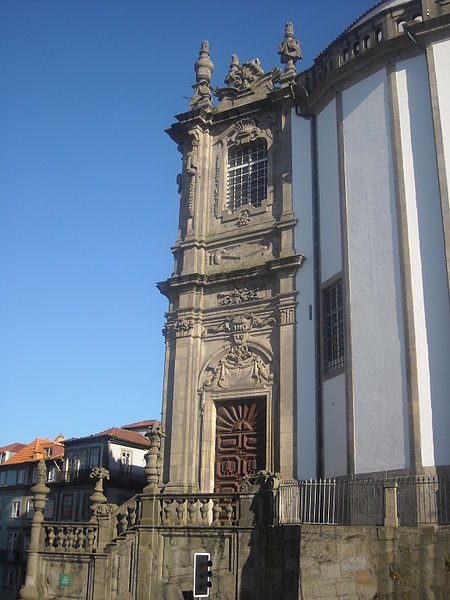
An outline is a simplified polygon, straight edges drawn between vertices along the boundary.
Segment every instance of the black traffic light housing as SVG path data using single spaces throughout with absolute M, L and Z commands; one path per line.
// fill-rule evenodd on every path
M 210 568 L 212 564 L 209 553 L 194 553 L 194 592 L 193 594 L 194 598 L 205 598 L 209 597 L 209 589 L 212 585 L 210 578 L 212 575 Z

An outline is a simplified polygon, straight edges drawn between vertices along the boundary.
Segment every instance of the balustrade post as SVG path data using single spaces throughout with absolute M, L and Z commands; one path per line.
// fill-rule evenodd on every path
M 384 526 L 389 527 L 398 527 L 399 523 L 397 511 L 397 490 L 398 486 L 397 482 L 393 481 L 385 481 L 384 484 Z
M 18 598 L 22 600 L 37 600 L 40 598 L 38 581 L 39 567 L 39 558 L 40 542 L 44 510 L 47 498 L 50 490 L 45 484 L 47 472 L 45 461 L 41 459 L 37 466 L 37 483 L 32 487 L 34 512 L 31 525 L 31 531 L 26 570 L 25 584 L 19 592 Z
M 164 428 L 158 423 L 152 423 L 145 434 L 151 446 L 145 456 L 146 465 L 144 469 L 146 480 L 146 484 L 143 490 L 142 503 L 142 516 L 141 523 L 145 525 L 160 525 L 161 520 L 160 511 L 160 491 L 159 484 L 161 472 L 161 444 L 162 440 L 165 436 Z
M 113 534 L 113 526 L 112 515 L 117 508 L 117 504 L 108 503 L 103 491 L 103 479 L 110 480 L 110 475 L 108 469 L 101 467 L 96 467 L 91 471 L 90 478 L 96 480 L 93 494 L 89 497 L 90 503 L 90 509 L 92 514 L 90 522 L 98 524 L 98 537 L 97 544 L 100 550 L 108 543 L 112 540 Z

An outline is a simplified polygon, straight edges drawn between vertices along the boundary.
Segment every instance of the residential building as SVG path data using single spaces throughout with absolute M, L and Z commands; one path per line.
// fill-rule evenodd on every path
M 1 450 L 10 454 L 8 459 L 0 465 L 0 598 L 4 600 L 15 599 L 23 582 L 26 560 L 26 552 L 29 544 L 31 520 L 34 511 L 33 506 L 31 488 L 36 481 L 36 466 L 38 461 L 44 459 L 47 464 L 48 481 L 50 482 L 56 478 L 56 473 L 61 471 L 63 464 L 64 448 L 63 444 L 64 438 L 61 434 L 54 440 L 37 438 L 29 444 L 13 444 Z M 45 518 L 53 519 L 56 499 L 53 489 L 46 506 Z

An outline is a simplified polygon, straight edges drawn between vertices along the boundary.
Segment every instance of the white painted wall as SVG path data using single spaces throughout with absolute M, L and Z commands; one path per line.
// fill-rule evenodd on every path
M 307 258 L 297 275 L 296 282 L 298 292 L 297 323 L 297 386 L 298 420 L 298 479 L 316 477 L 316 428 L 315 381 L 314 304 L 313 237 L 312 220 L 312 184 L 311 161 L 311 130 L 309 120 L 296 115 L 293 109 L 292 114 L 292 164 L 293 206 L 298 222 L 295 231 L 295 249 Z M 310 306 L 312 306 L 312 319 L 310 320 Z
M 450 71 L 450 39 L 432 44 L 435 66 L 440 116 L 446 168 L 448 191 L 449 189 L 448 197 L 450 200 L 450 79 L 449 75 Z M 449 206 L 446 206 L 447 210 L 449 210 Z
M 138 474 L 136 473 L 142 472 L 145 465 L 145 455 L 148 450 L 131 447 L 128 447 L 125 442 L 122 444 L 109 442 L 110 464 L 110 471 L 119 474 L 121 457 L 122 450 L 132 452 L 132 457 L 133 473 Z
M 320 214 L 320 243 L 321 265 L 321 281 L 323 282 L 342 270 L 341 245 L 341 231 L 339 185 L 338 157 L 336 111 L 336 102 L 333 100 L 320 114 L 317 119 L 317 138 Z
M 344 141 L 347 202 L 352 351 L 353 393 L 355 428 L 355 468 L 357 473 L 409 467 L 408 409 L 407 404 L 401 286 L 397 228 L 386 77 L 385 70 L 381 70 L 343 92 Z
M 450 404 L 449 400 L 450 380 L 450 310 L 448 294 L 441 207 L 426 58 L 422 55 L 399 63 L 396 67 L 403 163 L 403 173 L 405 186 L 414 316 L 414 323 L 416 342 L 422 457 L 423 466 L 450 463 L 450 442 L 448 434 L 450 426 Z
M 324 473 L 325 477 L 333 477 L 347 474 L 347 451 L 346 410 L 345 387 L 345 374 L 341 374 L 324 382 L 322 387 L 323 407 L 324 441 Z

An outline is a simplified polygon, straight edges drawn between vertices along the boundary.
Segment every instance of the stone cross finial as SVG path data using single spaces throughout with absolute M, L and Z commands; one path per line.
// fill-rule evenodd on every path
M 285 76 L 294 76 L 296 72 L 296 67 L 295 63 L 302 57 L 299 40 L 295 39 L 293 25 L 291 22 L 287 22 L 285 26 L 285 36 L 279 47 L 278 53 L 281 57 L 281 63 L 286 65 L 285 68 Z
M 155 494 L 160 492 L 158 486 L 161 470 L 160 464 L 161 454 L 161 443 L 166 434 L 164 429 L 160 423 L 156 422 L 151 424 L 144 436 L 150 441 L 150 446 L 149 451 L 145 454 L 146 466 L 144 469 L 147 484 L 144 489 L 144 493 L 148 493 Z
M 196 84 L 193 85 L 194 93 L 190 103 L 192 109 L 193 108 L 202 107 L 210 109 L 213 107 L 211 96 L 211 90 L 210 83 L 214 65 L 210 58 L 209 47 L 209 42 L 205 39 L 201 45 L 199 57 L 194 66 L 196 74 Z

